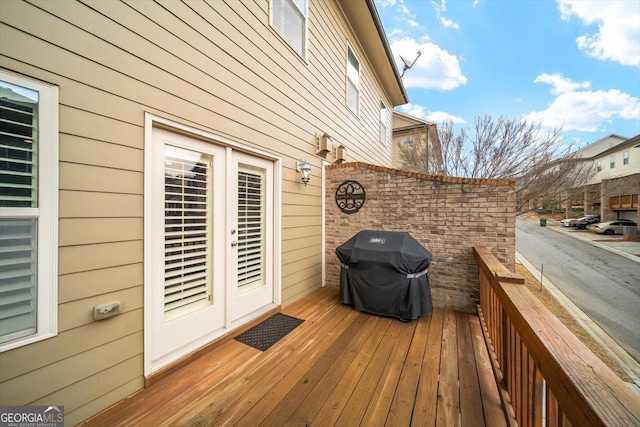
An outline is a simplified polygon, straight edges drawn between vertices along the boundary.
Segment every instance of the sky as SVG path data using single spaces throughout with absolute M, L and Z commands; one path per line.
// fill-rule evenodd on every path
M 630 137 L 640 134 L 640 0 L 455 0 L 374 0 L 398 69 L 402 72 L 401 56 L 411 62 L 421 53 L 411 69 L 404 74 L 403 81 L 410 103 L 395 108 L 399 111 L 437 124 L 450 120 L 458 127 L 472 128 L 475 117 L 489 115 L 495 118 L 523 119 L 541 125 L 543 131 L 561 127 L 566 143 L 577 149 L 612 134 Z

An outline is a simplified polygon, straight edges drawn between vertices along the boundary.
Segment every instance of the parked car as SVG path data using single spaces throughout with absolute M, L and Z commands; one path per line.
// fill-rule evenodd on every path
M 578 219 L 579 218 L 567 218 L 569 219 L 564 219 L 560 221 L 561 226 L 566 227 L 570 227 L 571 220 L 572 221 L 574 221 Z
M 579 218 L 576 220 L 571 222 L 570 225 L 573 226 L 577 227 L 579 229 L 586 229 L 587 226 L 591 224 L 598 223 L 600 222 L 600 215 L 586 215 L 586 216 Z
M 623 234 L 624 226 L 637 226 L 637 223 L 631 220 L 625 219 L 621 219 L 613 221 L 593 224 L 587 227 L 599 234 L 611 235 L 616 234 Z

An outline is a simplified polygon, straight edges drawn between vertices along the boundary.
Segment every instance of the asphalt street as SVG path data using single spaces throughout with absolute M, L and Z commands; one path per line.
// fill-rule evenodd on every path
M 635 359 L 640 363 L 640 264 L 624 257 L 570 236 L 544 227 L 540 227 L 538 223 L 526 220 L 518 219 L 516 223 L 516 250 L 530 263 L 539 270 L 543 270 L 545 276 Z

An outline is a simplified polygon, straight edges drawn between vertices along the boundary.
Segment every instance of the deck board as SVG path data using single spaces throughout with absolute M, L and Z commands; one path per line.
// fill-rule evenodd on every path
M 482 425 L 479 420 L 483 420 L 483 411 L 476 363 L 470 325 L 468 321 L 465 321 L 465 315 L 461 313 L 456 313 L 458 333 L 458 359 L 460 386 L 460 406 L 466 410 L 461 411 L 461 424 L 469 425 L 475 421 L 479 427 Z
M 412 425 L 417 426 L 430 426 L 435 425 L 439 379 L 439 370 L 441 358 L 441 352 L 444 312 L 443 310 L 434 310 L 431 316 L 429 335 L 423 361 L 423 368 L 420 375 L 420 381 L 417 393 L 416 398 L 412 421 Z
M 182 368 L 83 423 L 87 426 L 173 425 L 308 426 L 448 426 L 505 425 L 499 398 L 477 316 L 436 308 L 432 314 L 407 323 L 394 319 L 362 313 L 340 303 L 337 290 L 323 288 L 284 309 L 282 313 L 305 319 L 301 325 L 266 351 L 262 352 L 233 340 L 228 340 Z
M 438 389 L 436 426 L 447 427 L 460 425 L 460 417 L 458 364 L 456 316 L 454 311 L 446 310 L 444 314 L 441 355 L 439 384 Z

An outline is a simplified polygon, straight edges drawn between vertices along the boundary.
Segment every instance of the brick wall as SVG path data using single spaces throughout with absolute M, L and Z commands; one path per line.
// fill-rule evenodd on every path
M 610 209 L 610 198 L 613 196 L 637 194 L 640 183 L 640 174 L 633 174 L 633 175 L 605 180 L 602 180 L 601 184 L 601 212 L 595 212 L 601 214 L 602 221 L 611 221 L 619 218 L 619 213 Z
M 428 175 L 403 171 L 361 163 L 347 163 L 326 167 L 326 286 L 339 286 L 339 263 L 334 252 L 337 247 L 360 230 L 369 229 L 392 231 L 407 231 L 434 255 L 429 271 L 429 276 L 434 306 L 451 308 L 462 311 L 475 312 L 479 294 L 478 267 L 472 251 L 473 246 L 487 246 L 506 267 L 513 271 L 515 254 L 515 213 L 516 199 L 514 181 L 505 180 L 468 179 Z M 358 181 L 365 188 L 366 200 L 360 211 L 354 214 L 344 214 L 335 203 L 335 194 L 339 184 L 347 180 Z

